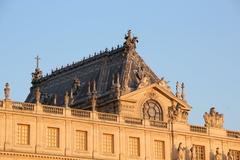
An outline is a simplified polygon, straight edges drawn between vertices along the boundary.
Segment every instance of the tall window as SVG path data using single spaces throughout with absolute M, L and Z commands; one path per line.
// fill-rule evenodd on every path
M 154 151 L 155 159 L 160 160 L 164 159 L 165 155 L 164 154 L 165 150 L 164 152 L 164 142 L 163 141 L 155 140 L 154 143 Z
M 30 125 L 24 124 L 17 124 L 17 144 L 25 145 L 29 145 L 30 143 Z
M 83 151 L 87 151 L 87 131 L 85 131 L 77 130 L 76 133 L 76 149 Z
M 48 127 L 47 134 L 47 141 L 48 147 L 59 147 L 59 128 Z
M 140 156 L 140 139 L 137 137 L 129 137 L 129 152 L 130 156 L 136 157 Z
M 196 156 L 196 160 L 205 160 L 205 147 L 200 145 L 193 145 L 195 146 Z
M 236 160 L 240 160 L 240 151 L 234 150 L 230 150 L 230 152 L 233 156 L 233 159 Z
M 108 134 L 104 133 L 103 136 L 102 140 L 103 142 L 103 152 L 106 153 L 114 153 L 114 135 L 112 134 Z
M 161 106 L 155 101 L 153 100 L 149 100 L 145 102 L 143 106 L 143 114 L 144 118 L 148 119 L 153 120 L 163 121 L 163 114 Z

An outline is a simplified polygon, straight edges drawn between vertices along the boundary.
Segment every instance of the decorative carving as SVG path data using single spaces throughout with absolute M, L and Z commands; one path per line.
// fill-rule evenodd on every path
M 219 150 L 219 148 L 216 148 L 215 160 L 222 160 L 222 155 Z
M 125 40 L 126 40 L 123 45 L 124 45 L 125 49 L 125 53 L 126 52 L 132 51 L 136 49 L 136 43 L 138 43 L 138 38 L 133 36 L 132 38 L 131 31 L 132 30 L 128 30 L 127 36 L 126 34 L 125 36 Z
M 72 85 L 73 96 L 74 95 L 75 96 L 79 93 L 81 85 L 81 83 L 79 79 L 74 79 L 74 81 Z
M 185 122 L 183 123 L 187 122 L 188 118 L 188 112 L 185 110 L 181 109 L 180 105 L 178 104 L 173 104 L 172 106 L 168 108 L 169 113 L 169 117 L 171 121 L 172 121 Z
M 38 86 L 35 91 L 36 104 L 37 103 L 39 103 L 41 98 L 41 94 L 40 89 Z
M 5 85 L 4 92 L 6 101 L 7 100 L 9 100 L 10 96 L 10 87 L 9 83 L 6 83 Z
M 177 156 L 177 160 L 184 160 L 185 151 L 185 147 L 184 149 L 182 142 L 181 144 L 180 142 L 177 150 L 178 152 Z
M 168 81 L 165 80 L 163 76 L 160 80 L 159 82 L 158 80 L 158 84 L 166 90 L 170 92 L 171 92 L 171 89 L 169 85 L 168 86 Z
M 134 70 L 135 75 L 138 85 L 138 89 L 140 89 L 149 85 L 150 84 L 150 80 L 146 73 L 144 69 L 144 67 L 140 66 L 139 66 L 137 70 Z
M 224 119 L 223 114 L 219 114 L 218 111 L 217 113 L 215 107 L 213 107 L 211 108 L 209 113 L 205 112 L 204 116 L 203 116 L 205 121 L 205 125 L 206 127 L 210 127 L 223 128 L 224 123 Z
M 163 112 L 161 107 L 156 101 L 152 100 L 150 100 L 146 101 L 143 105 L 143 114 L 144 118 L 151 119 L 149 120 L 154 120 L 163 121 Z
M 232 153 L 229 151 L 227 154 L 227 160 L 234 160 L 233 157 Z

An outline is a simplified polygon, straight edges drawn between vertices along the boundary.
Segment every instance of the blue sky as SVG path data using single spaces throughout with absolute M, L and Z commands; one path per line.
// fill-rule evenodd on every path
M 34 69 L 35 65 L 34 57 L 39 54 L 41 58 L 40 66 L 45 74 L 58 67 L 77 61 L 88 55 L 123 43 L 124 35 L 128 29 L 132 29 L 134 34 L 140 39 L 137 48 L 138 52 L 157 75 L 162 76 L 169 80 L 173 91 L 175 91 L 175 81 L 185 81 L 187 99 L 192 108 L 189 121 L 193 124 L 203 124 L 202 116 L 212 105 L 216 106 L 217 110 L 225 115 L 225 129 L 240 130 L 240 118 L 240 105 L 238 101 L 240 97 L 240 30 L 240 0 L 202 0 L 196 1 L 190 0 L 148 1 L 126 0 L 116 1 L 104 0 L 98 1 L 64 0 L 0 0 L 0 86 L 1 90 L 0 97 L 3 97 L 3 90 L 5 82 L 9 82 L 12 90 L 11 98 L 17 101 L 24 101 L 31 85 L 31 73 Z

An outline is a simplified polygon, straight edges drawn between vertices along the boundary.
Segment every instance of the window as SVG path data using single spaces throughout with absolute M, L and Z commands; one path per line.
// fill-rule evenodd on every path
M 114 153 L 114 135 L 110 134 L 105 134 L 104 132 L 103 136 L 102 141 L 103 139 L 103 152 L 106 153 Z
M 83 151 L 87 151 L 87 131 L 85 131 L 77 130 L 76 133 L 76 149 L 79 150 Z
M 29 145 L 30 143 L 30 136 L 29 138 L 30 134 L 30 125 L 22 124 L 17 124 L 17 144 L 25 145 Z
M 240 160 L 240 151 L 234 150 L 230 150 L 230 152 L 232 155 L 234 160 Z
M 163 121 L 163 112 L 161 107 L 156 101 L 152 100 L 150 100 L 146 101 L 143 105 L 143 114 L 144 118 L 148 119 L 153 120 Z
M 154 143 L 154 153 L 155 159 L 160 160 L 164 159 L 164 142 L 163 141 L 155 140 Z
M 59 128 L 48 127 L 47 135 L 47 139 L 48 141 L 47 140 L 48 147 L 59 147 Z
M 194 145 L 196 153 L 196 160 L 205 160 L 205 147 L 203 146 L 198 145 Z
M 137 137 L 129 137 L 129 150 L 130 156 L 137 157 L 135 156 L 140 156 L 140 139 Z

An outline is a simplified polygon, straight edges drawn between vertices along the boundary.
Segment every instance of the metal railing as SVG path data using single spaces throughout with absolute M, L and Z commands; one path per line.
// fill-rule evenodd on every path
M 190 131 L 193 132 L 203 133 L 207 133 L 207 128 L 202 126 L 190 125 Z
M 227 136 L 229 137 L 236 138 L 240 138 L 240 132 L 235 131 L 231 131 L 227 130 L 226 133 L 227 131 Z
M 167 128 L 167 122 L 159 121 L 150 121 L 150 126 L 161 128 Z
M 105 113 L 98 113 L 98 119 L 102 120 L 111 121 L 117 122 L 117 118 L 118 116 L 113 114 Z
M 63 107 L 59 107 L 53 106 L 43 105 L 43 112 L 48 113 L 55 114 L 59 114 L 63 115 L 63 112 L 64 108 Z
M 90 118 L 90 113 L 92 112 L 78 109 L 71 109 L 71 115 L 73 116 L 86 118 Z
M 30 103 L 15 102 L 12 103 L 12 108 L 15 110 L 19 110 L 30 111 L 34 111 L 34 104 Z
M 143 124 L 143 120 L 141 119 L 135 118 L 125 117 L 125 123 L 136 125 L 142 125 Z

